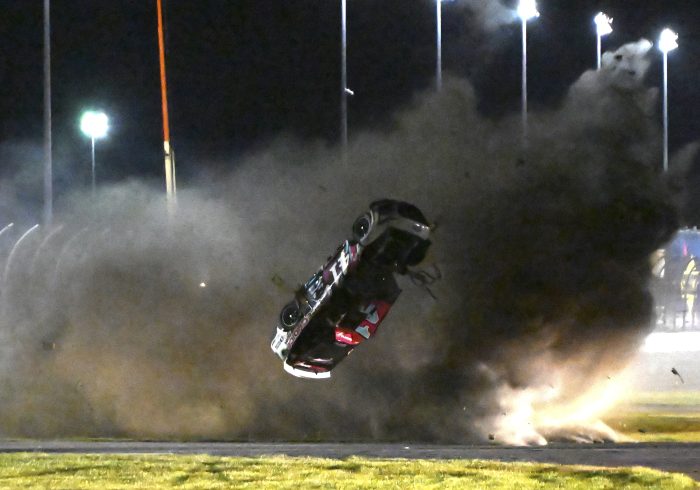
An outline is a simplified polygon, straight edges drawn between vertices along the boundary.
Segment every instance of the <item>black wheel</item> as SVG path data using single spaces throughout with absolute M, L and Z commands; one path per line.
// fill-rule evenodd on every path
M 358 218 L 353 225 L 352 229 L 354 238 L 357 242 L 361 242 L 363 240 L 368 236 L 371 229 L 371 217 L 368 212 Z
M 280 319 L 281 325 L 283 330 L 288 331 L 292 329 L 299 321 L 301 317 L 299 307 L 296 302 L 291 302 L 285 306 L 282 310 L 280 314 Z

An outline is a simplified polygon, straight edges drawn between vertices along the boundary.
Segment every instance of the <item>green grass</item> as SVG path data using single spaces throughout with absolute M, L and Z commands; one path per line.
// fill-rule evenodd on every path
M 638 441 L 647 442 L 700 442 L 700 392 L 652 392 L 648 393 L 636 393 L 631 396 L 618 407 L 613 414 L 604 418 L 605 422 L 614 429 Z
M 688 407 L 697 407 L 700 412 L 700 392 L 694 391 L 678 391 L 674 392 L 639 392 L 632 394 L 629 398 L 624 401 L 624 405 L 631 406 L 662 405 L 681 408 Z
M 641 411 L 637 412 L 622 411 L 615 415 L 605 418 L 605 422 L 614 429 L 638 441 L 651 442 L 700 442 L 700 413 L 670 413 Z
M 231 458 L 208 456 L 144 455 L 58 455 L 19 453 L 0 455 L 0 489 L 37 488 L 58 489 L 210 489 L 225 488 L 248 489 L 430 489 L 527 489 L 544 488 L 591 489 L 633 489 L 640 488 L 673 489 L 698 488 L 692 479 L 684 475 L 667 473 L 643 468 L 605 468 L 543 464 L 478 461 L 377 460 L 352 457 L 346 460 L 276 457 L 248 458 Z

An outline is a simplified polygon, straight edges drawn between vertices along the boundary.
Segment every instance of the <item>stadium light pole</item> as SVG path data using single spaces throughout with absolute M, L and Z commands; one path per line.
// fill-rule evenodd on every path
M 666 172 L 668 171 L 668 87 L 668 52 L 678 48 L 678 34 L 667 28 L 661 32 L 658 43 L 658 47 L 663 55 L 663 171 Z
M 527 22 L 531 19 L 539 17 L 539 14 L 535 0 L 520 0 L 517 10 L 517 16 L 521 19 L 522 29 L 522 90 L 521 94 L 522 98 L 521 102 L 522 106 L 522 128 L 523 148 L 527 148 L 527 139 L 528 135 L 527 126 Z
M 92 192 L 94 196 L 96 186 L 95 169 L 95 140 L 106 136 L 108 128 L 108 119 L 105 113 L 93 111 L 86 111 L 81 118 L 81 122 L 80 124 L 82 132 L 91 139 L 91 160 Z
M 453 1 L 454 0 L 435 0 L 436 4 L 436 87 L 438 91 L 442 89 L 442 3 Z
M 52 127 L 51 104 L 51 65 L 50 61 L 51 57 L 50 34 L 50 0 L 44 0 L 44 38 L 43 40 L 44 46 L 44 149 L 44 224 L 48 228 L 52 221 L 53 212 L 52 173 Z
M 438 91 L 442 89 L 442 4 L 443 0 L 436 0 L 436 87 Z
M 341 0 L 341 88 L 341 138 L 341 143 L 343 155 L 346 155 L 348 141 L 347 98 L 349 93 L 353 93 L 347 88 L 347 7 L 346 0 Z
M 172 212 L 176 199 L 176 180 L 175 159 L 174 150 L 171 145 L 170 134 L 168 106 L 165 55 L 164 26 L 162 0 L 156 0 L 157 16 L 157 25 L 160 73 L 161 99 L 162 118 L 163 122 L 164 169 L 167 200 L 170 205 L 169 208 Z
M 601 70 L 602 46 L 602 37 L 609 34 L 613 31 L 612 27 L 612 23 L 613 19 L 609 17 L 602 12 L 599 12 L 594 18 L 594 23 L 596 24 L 597 40 L 597 70 Z

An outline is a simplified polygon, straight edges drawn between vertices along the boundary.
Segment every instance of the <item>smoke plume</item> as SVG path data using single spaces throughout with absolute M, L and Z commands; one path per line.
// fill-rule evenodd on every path
M 0 236 L 4 262 L 0 308 L 0 432 L 7 436 L 107 436 L 281 440 L 361 439 L 459 441 L 492 437 L 502 442 L 539 443 L 553 437 L 579 437 L 578 419 L 582 398 L 601 399 L 608 379 L 622 369 L 647 331 L 652 307 L 648 291 L 649 256 L 678 226 L 672 198 L 658 172 L 659 130 L 648 103 L 655 95 L 640 82 L 617 84 L 614 58 L 602 72 L 588 72 L 573 86 L 559 110 L 531 115 L 527 152 L 522 153 L 519 116 L 492 121 L 478 115 L 474 93 L 467 81 L 447 79 L 441 93 L 424 93 L 397 116 L 392 131 L 354 135 L 346 160 L 338 158 L 337 149 L 280 141 L 227 174 L 212 176 L 179 193 L 176 209 L 167 207 L 161 192 L 138 182 L 101 189 L 97 196 L 77 194 L 64 203 L 55 228 L 31 231 L 17 246 L 19 228 Z M 353 220 L 374 200 L 385 196 L 415 203 L 434 224 L 433 245 L 425 265 L 437 265 L 444 276 L 427 291 L 402 278 L 403 292 L 375 338 L 360 347 L 336 369 L 328 383 L 289 377 L 268 347 L 278 312 L 298 283 L 305 281 L 348 234 Z M 645 70 L 643 49 L 629 48 L 625 56 Z M 606 428 L 589 423 L 589 437 L 614 437 Z
M 483 29 L 487 31 L 491 31 L 501 26 L 513 23 L 518 18 L 513 8 L 506 7 L 498 0 L 457 0 L 456 3 L 460 6 L 466 7 L 472 14 L 472 18 L 475 23 Z

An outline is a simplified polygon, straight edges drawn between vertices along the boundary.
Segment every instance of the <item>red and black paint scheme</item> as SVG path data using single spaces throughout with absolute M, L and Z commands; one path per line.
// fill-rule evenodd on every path
M 322 379 L 330 377 L 330 371 L 357 346 L 374 335 L 401 292 L 393 274 L 406 274 L 409 266 L 415 266 L 423 260 L 430 244 L 428 222 L 418 208 L 408 203 L 385 199 L 371 204 L 369 211 L 358 218 L 353 226 L 353 239 L 345 241 L 320 269 L 295 292 L 294 300 L 283 307 L 271 348 L 284 362 L 284 370 L 298 377 Z

